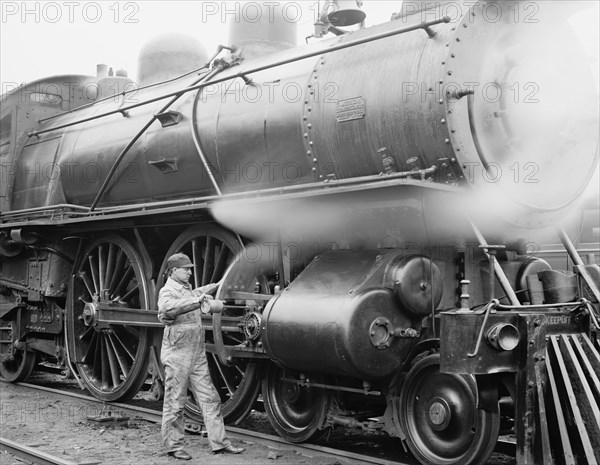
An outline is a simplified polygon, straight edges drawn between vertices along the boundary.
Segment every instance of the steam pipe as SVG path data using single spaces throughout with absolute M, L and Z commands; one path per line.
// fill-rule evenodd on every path
M 201 67 L 175 77 L 151 84 L 133 89 L 128 91 L 124 91 L 117 95 L 124 96 L 128 94 L 149 88 L 154 87 L 178 80 L 184 77 L 209 68 L 210 63 L 215 59 L 222 50 L 226 49 L 232 51 L 232 48 L 223 45 L 219 45 L 215 54 Z M 40 123 L 71 113 L 87 108 L 110 99 L 114 99 L 115 96 L 109 96 L 109 97 L 86 104 L 71 110 L 38 120 L 38 123 Z M 119 110 L 114 112 L 120 112 Z
M 600 301 L 600 287 L 593 277 L 589 272 L 575 247 L 564 229 L 558 229 L 558 234 L 563 244 L 575 266 L 575 271 L 581 276 L 588 286 L 597 301 Z
M 493 261 L 493 266 L 495 274 L 511 304 L 515 306 L 520 306 L 520 303 L 505 274 L 498 261 L 491 257 L 486 248 L 488 245 L 483 236 L 475 224 L 470 220 L 468 220 L 478 241 L 482 247 L 485 254 L 489 261 Z
M 442 23 L 448 23 L 451 19 L 448 15 L 442 18 L 375 35 L 362 39 L 351 41 L 324 49 L 304 54 L 296 57 L 283 60 L 270 64 L 246 70 L 235 75 L 221 78 L 208 82 L 204 82 L 176 91 L 162 95 L 146 101 L 124 107 L 87 118 L 69 123 L 38 131 L 33 131 L 28 133 L 28 137 L 36 136 L 82 123 L 117 113 L 122 113 L 134 108 L 155 102 L 170 97 L 178 97 L 185 93 L 196 90 L 206 86 L 216 84 L 240 77 L 247 74 L 254 73 L 313 57 L 318 56 L 339 50 L 405 33 L 435 25 Z
M 584 266 L 583 260 L 581 258 L 578 252 L 570 239 L 564 229 L 560 228 L 558 232 L 559 237 L 569 256 L 575 265 L 580 266 Z

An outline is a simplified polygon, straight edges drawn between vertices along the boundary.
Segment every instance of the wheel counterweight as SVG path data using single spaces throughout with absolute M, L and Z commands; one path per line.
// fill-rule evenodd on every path
M 469 465 L 484 464 L 494 450 L 498 437 L 500 422 L 499 411 L 489 412 L 477 408 L 477 387 L 474 377 L 440 373 L 440 358 L 438 353 L 419 360 L 408 373 L 402 387 L 399 403 L 395 406 L 396 416 L 406 436 L 407 445 L 415 457 L 423 464 L 439 465 L 462 464 Z
M 68 342 L 74 350 L 71 355 L 83 382 L 95 397 L 108 401 L 125 400 L 131 398 L 139 391 L 147 376 L 148 352 L 151 337 L 147 328 L 117 324 L 111 325 L 107 328 L 96 324 L 97 303 L 107 303 L 145 310 L 150 308 L 150 287 L 141 255 L 129 242 L 117 235 L 106 235 L 93 240 L 84 250 L 75 265 L 67 303 Z

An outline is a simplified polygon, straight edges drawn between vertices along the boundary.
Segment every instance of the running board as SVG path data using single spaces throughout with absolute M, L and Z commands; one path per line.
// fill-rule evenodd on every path
M 548 336 L 546 353 L 546 373 L 542 374 L 536 369 L 538 408 L 540 423 L 538 442 L 541 446 L 540 456 L 545 464 L 563 464 L 567 465 L 600 464 L 600 352 L 596 340 L 594 344 L 587 335 L 583 334 L 556 335 Z

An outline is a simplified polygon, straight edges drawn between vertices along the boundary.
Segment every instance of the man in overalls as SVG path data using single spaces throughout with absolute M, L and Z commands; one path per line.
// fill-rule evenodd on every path
M 204 299 L 213 298 L 207 295 L 216 290 L 218 284 L 209 284 L 193 290 L 189 281 L 193 265 L 188 256 L 178 252 L 167 259 L 169 278 L 160 291 L 158 302 L 158 319 L 165 324 L 162 343 L 161 358 L 165 373 L 165 387 L 162 423 L 162 438 L 169 455 L 181 460 L 190 460 L 191 456 L 184 450 L 184 408 L 186 401 L 188 385 L 201 409 L 209 440 L 213 453 L 225 452 L 235 454 L 243 452 L 244 448 L 233 446 L 226 435 L 223 419 L 220 410 L 220 397 L 211 380 L 205 350 L 204 333 L 201 326 L 201 317 L 200 306 Z

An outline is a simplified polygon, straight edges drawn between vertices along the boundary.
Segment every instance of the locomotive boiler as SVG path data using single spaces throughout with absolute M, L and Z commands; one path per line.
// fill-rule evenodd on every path
M 367 28 L 357 2 L 328 2 L 321 11 L 314 36 L 333 35 L 296 48 L 296 31 L 279 10 L 250 23 L 235 22 L 228 44 L 210 57 L 193 42 L 165 35 L 145 48 L 136 84 L 124 76 L 57 76 L 36 81 L 2 97 L 0 157 L 4 172 L 1 189 L 0 372 L 9 382 L 27 379 L 39 361 L 57 361 L 96 397 L 109 401 L 128 399 L 144 388 L 161 398 L 160 325 L 156 317 L 157 290 L 163 285 L 167 256 L 182 251 L 192 258 L 195 286 L 220 281 L 216 304 L 203 315 L 211 373 L 222 397 L 224 418 L 232 424 L 244 420 L 260 395 L 273 428 L 292 443 L 314 439 L 336 426 L 383 432 L 401 440 L 422 464 L 485 464 L 502 430 L 515 432 L 518 464 L 575 457 L 578 463 L 597 461 L 600 448 L 598 329 L 600 269 L 582 260 L 566 232 L 558 232 L 574 265 L 571 271 L 557 271 L 529 250 L 541 231 L 571 213 L 598 164 L 598 99 L 593 77 L 577 36 L 567 20 L 578 8 L 565 3 L 481 2 L 406 2 L 390 22 Z M 199 408 L 190 399 L 188 416 L 200 420 Z

